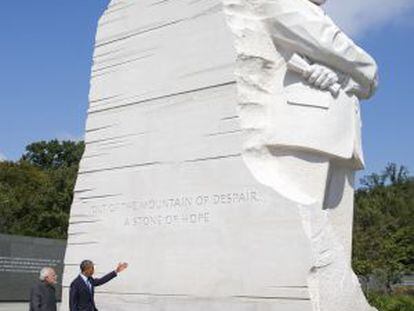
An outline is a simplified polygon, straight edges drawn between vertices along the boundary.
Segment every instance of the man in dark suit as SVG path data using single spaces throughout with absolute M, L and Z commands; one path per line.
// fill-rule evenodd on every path
M 30 311 L 57 311 L 56 304 L 55 287 L 54 287 L 57 282 L 57 276 L 54 270 L 49 267 L 45 267 L 40 271 L 40 275 L 39 280 L 32 288 L 30 298 Z
M 94 265 L 92 261 L 88 260 L 84 260 L 80 265 L 81 274 L 71 283 L 70 288 L 70 299 L 69 303 L 70 311 L 98 311 L 95 304 L 94 297 L 94 287 L 102 285 L 106 283 L 117 276 L 117 274 L 121 272 L 127 268 L 128 264 L 126 263 L 120 263 L 115 270 L 109 273 L 101 278 L 93 278 L 94 270 Z

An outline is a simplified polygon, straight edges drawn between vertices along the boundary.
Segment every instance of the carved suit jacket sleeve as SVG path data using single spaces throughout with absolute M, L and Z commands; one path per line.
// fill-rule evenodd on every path
M 331 68 L 338 70 L 350 76 L 363 87 L 374 91 L 377 83 L 377 67 L 376 63 L 372 57 L 357 45 L 338 28 L 332 20 L 317 6 L 312 3 L 308 0 L 246 0 L 250 1 L 256 12 L 263 20 L 265 26 L 271 34 L 276 45 L 281 45 L 308 57 L 316 62 L 324 64 Z

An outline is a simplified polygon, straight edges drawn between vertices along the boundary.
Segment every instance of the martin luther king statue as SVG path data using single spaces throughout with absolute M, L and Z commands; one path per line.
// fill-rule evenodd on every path
M 360 99 L 369 99 L 375 92 L 378 82 L 377 66 L 373 58 L 349 38 L 326 14 L 322 8 L 325 0 L 224 0 L 227 21 L 232 31 L 237 55 L 237 66 L 236 73 L 241 121 L 245 133 L 244 146 L 244 160 L 258 180 L 298 204 L 306 233 L 311 241 L 313 253 L 313 263 L 309 275 L 308 284 L 316 310 L 335 310 L 335 305 L 342 304 L 344 309 L 369 310 L 360 290 L 350 264 L 351 255 L 354 183 L 354 172 L 364 167 L 361 137 Z M 356 288 L 351 294 L 348 288 Z

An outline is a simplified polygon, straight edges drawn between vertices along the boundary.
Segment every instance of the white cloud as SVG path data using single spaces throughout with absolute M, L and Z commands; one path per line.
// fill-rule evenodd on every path
M 4 154 L 0 153 L 0 162 L 3 161 L 7 160 L 7 158 Z
M 414 8 L 414 0 L 328 0 L 325 8 L 328 13 L 337 23 L 346 32 L 352 36 L 361 36 L 369 30 L 389 22 L 393 22 L 397 19 L 403 18 L 407 11 Z

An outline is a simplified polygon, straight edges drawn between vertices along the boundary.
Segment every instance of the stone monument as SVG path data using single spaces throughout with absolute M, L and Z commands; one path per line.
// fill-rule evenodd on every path
M 99 22 L 91 80 L 90 103 L 86 128 L 86 149 L 81 162 L 70 218 L 68 246 L 65 261 L 63 310 L 67 310 L 68 284 L 79 273 L 78 265 L 85 257 L 96 262 L 97 274 L 108 272 L 118 260 L 130 263 L 127 272 L 95 292 L 99 310 L 123 311 L 148 310 L 187 311 L 202 310 L 355 311 L 370 310 L 350 265 L 352 228 L 354 171 L 363 167 L 360 137 L 359 99 L 371 97 L 377 85 L 377 69 L 374 60 L 346 36 L 321 9 L 322 0 L 139 0 L 112 0 Z

